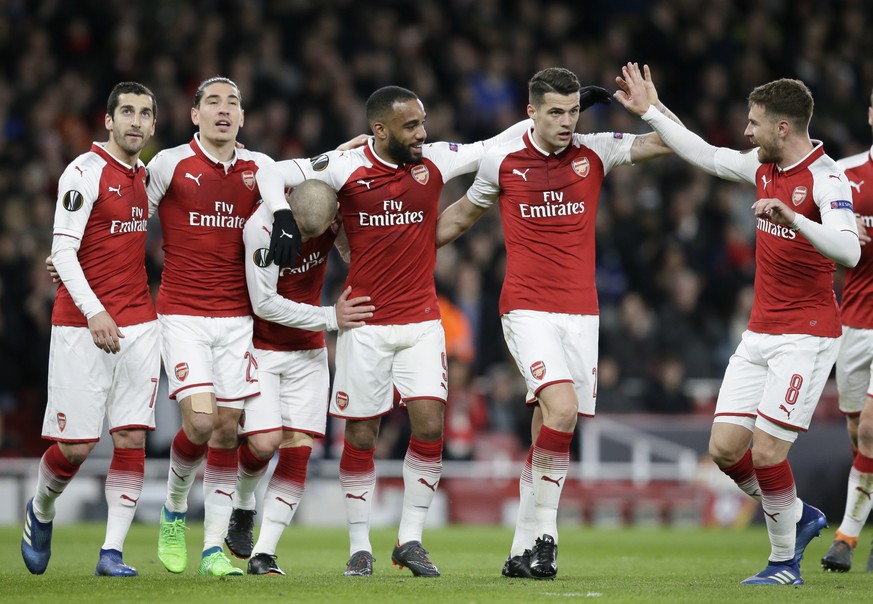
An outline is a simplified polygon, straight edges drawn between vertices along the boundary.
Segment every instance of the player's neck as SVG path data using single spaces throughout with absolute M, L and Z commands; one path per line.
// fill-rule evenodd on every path
M 808 136 L 803 137 L 798 137 L 786 140 L 783 150 L 782 158 L 777 164 L 780 169 L 785 169 L 795 165 L 801 161 L 813 150 L 815 146 Z
M 233 159 L 235 151 L 236 141 L 213 141 L 206 138 L 201 135 L 199 141 L 204 150 L 220 162 L 226 162 Z

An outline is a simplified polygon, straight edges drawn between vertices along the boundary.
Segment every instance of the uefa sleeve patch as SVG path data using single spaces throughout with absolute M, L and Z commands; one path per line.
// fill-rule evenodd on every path
M 618 132 L 614 132 L 616 133 L 613 133 L 613 138 L 616 139 L 623 139 L 623 133 Z
M 256 266 L 261 268 L 265 268 L 269 266 L 272 261 L 272 258 L 268 248 L 261 248 L 256 250 L 253 254 L 253 260 Z
M 311 166 L 314 171 L 321 171 L 325 170 L 328 166 L 329 162 L 329 157 L 325 154 L 323 154 L 311 160 Z
M 450 151 L 457 152 L 459 148 L 458 144 L 453 142 L 449 142 L 448 145 Z
M 84 204 L 84 198 L 82 194 L 75 190 L 70 190 L 65 193 L 62 199 L 62 204 L 65 209 L 70 212 L 74 212 L 80 210 Z
M 830 202 L 830 209 L 842 209 L 853 210 L 853 205 L 852 201 L 848 200 L 838 200 Z

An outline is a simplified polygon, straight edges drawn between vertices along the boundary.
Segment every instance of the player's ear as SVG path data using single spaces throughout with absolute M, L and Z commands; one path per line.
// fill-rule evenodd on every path
M 377 139 L 381 140 L 385 140 L 387 137 L 387 130 L 384 124 L 380 122 L 375 122 L 370 126 L 373 132 Z
M 533 105 L 529 104 L 527 106 L 527 113 L 528 117 L 532 119 L 535 117 L 536 113 L 536 109 Z
M 191 112 L 191 118 L 192 122 L 195 126 L 199 126 L 199 112 L 198 108 L 194 107 L 192 107 Z
M 111 131 L 112 129 L 113 121 L 113 117 L 108 113 L 106 113 L 104 119 L 105 127 L 107 131 Z
M 240 128 L 242 128 L 244 124 L 245 113 L 244 110 L 241 110 L 240 113 L 240 125 L 239 123 Z

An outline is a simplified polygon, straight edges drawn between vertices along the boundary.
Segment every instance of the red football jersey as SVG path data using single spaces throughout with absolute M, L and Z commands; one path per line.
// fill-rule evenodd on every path
M 177 314 L 213 317 L 243 316 L 251 314 L 243 269 L 243 242 L 241 233 L 259 198 L 255 175 L 259 167 L 273 162 L 267 155 L 237 148 L 232 162 L 218 162 L 204 151 L 196 134 L 191 143 L 160 152 L 148 165 L 149 176 L 148 195 L 152 210 L 157 207 L 163 236 L 164 264 L 157 301 L 157 311 L 162 314 Z
M 156 320 L 155 308 L 149 292 L 145 264 L 145 249 L 148 209 L 146 190 L 146 171 L 141 161 L 134 169 L 107 153 L 101 144 L 94 143 L 90 151 L 78 157 L 66 169 L 60 178 L 53 233 L 57 236 L 68 236 L 81 240 L 77 256 L 89 286 L 119 327 Z M 52 316 L 52 325 L 87 327 L 87 320 L 76 306 L 65 286 L 61 284 L 57 291 Z
M 267 263 L 273 216 L 265 204 L 260 204 L 248 221 L 244 233 L 249 291 L 253 300 L 262 299 L 272 293 L 299 304 L 287 306 L 281 320 L 307 326 L 311 329 L 292 327 L 254 317 L 254 331 L 253 342 L 256 349 L 286 351 L 310 350 L 325 347 L 324 328 L 324 313 L 335 313 L 333 307 L 320 308 L 320 301 L 328 256 L 336 238 L 337 231 L 333 226 L 319 237 L 303 242 L 301 254 L 293 268 L 280 268 Z
M 865 329 L 873 329 L 873 244 L 868 244 L 861 247 L 861 258 L 855 267 L 847 270 L 843 288 L 841 309 L 843 325 Z M 873 149 L 838 161 L 838 165 L 844 170 L 849 182 L 853 198 L 854 211 L 862 220 L 869 236 L 873 236 Z
M 595 315 L 599 313 L 595 277 L 595 218 L 604 175 L 617 165 L 629 164 L 634 135 L 606 133 L 582 135 L 574 134 L 572 144 L 557 153 L 548 153 L 537 146 L 528 132 L 521 137 L 493 149 L 487 154 L 467 195 L 473 204 L 489 208 L 499 198 L 507 255 L 506 273 L 500 299 L 500 314 L 516 310 L 530 310 L 561 313 Z
M 458 175 L 475 171 L 487 147 L 483 142 L 470 144 L 436 143 L 423 145 L 423 161 L 419 164 L 393 165 L 375 155 L 371 140 L 367 146 L 344 152 L 333 151 L 310 160 L 295 160 L 302 178 L 323 180 L 337 191 L 344 228 L 348 237 L 351 256 L 350 269 L 346 284 L 352 287 L 351 297 L 370 296 L 376 311 L 367 323 L 373 325 L 416 323 L 440 318 L 433 274 L 436 257 L 436 226 L 439 198 L 445 182 Z
M 799 233 L 787 227 L 757 218 L 755 294 L 748 330 L 769 334 L 805 334 L 826 337 L 837 337 L 841 334 L 840 315 L 833 290 L 834 262 L 822 255 Z M 758 198 L 778 198 L 795 211 L 816 222 L 822 222 L 822 214 L 827 211 L 846 211 L 851 205 L 847 183 L 836 163 L 825 154 L 820 142 L 802 161 L 784 170 L 772 163 L 760 164 L 753 153 L 745 154 L 752 157 L 754 173 L 748 180 L 756 183 Z

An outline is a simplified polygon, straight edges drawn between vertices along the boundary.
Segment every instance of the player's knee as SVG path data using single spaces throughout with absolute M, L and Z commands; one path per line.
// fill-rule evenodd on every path
M 260 460 L 267 460 L 271 458 L 277 450 L 282 439 L 282 433 L 279 431 L 252 435 L 247 438 L 247 445 L 253 454 Z
M 86 443 L 58 443 L 59 448 L 66 459 L 72 464 L 77 466 L 82 464 L 87 458 L 96 445 L 96 442 L 90 442 Z
M 858 427 L 857 447 L 862 454 L 868 457 L 873 456 L 873 422 L 869 421 L 862 421 Z
M 723 469 L 737 463 L 745 452 L 738 451 L 728 445 L 724 442 L 715 438 L 711 438 L 709 444 L 709 453 L 716 465 Z
M 112 433 L 113 444 L 115 448 L 126 449 L 141 449 L 145 447 L 146 439 L 145 430 L 139 429 L 133 430 L 119 430 Z

